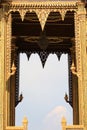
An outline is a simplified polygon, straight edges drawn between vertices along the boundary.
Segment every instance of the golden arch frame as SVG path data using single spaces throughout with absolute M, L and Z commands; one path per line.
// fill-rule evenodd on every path
M 2 84 L 0 88 L 1 92 L 5 91 L 2 85 L 4 84 L 5 88 L 6 87 L 7 77 L 8 77 L 8 73 L 10 73 L 11 57 L 11 38 L 12 34 L 11 29 L 11 12 L 14 11 L 12 12 L 18 11 L 20 14 L 22 20 L 24 20 L 24 17 L 27 12 L 34 12 L 37 14 L 39 21 L 41 25 L 42 30 L 44 30 L 44 27 L 50 12 L 59 12 L 61 15 L 63 21 L 65 16 L 65 15 L 67 12 L 68 11 L 74 11 L 75 32 L 75 45 L 76 61 L 76 65 L 77 71 L 79 75 L 78 80 L 79 99 L 79 124 L 83 124 L 87 129 L 87 122 L 86 118 L 87 114 L 86 110 L 87 106 L 86 99 L 87 84 L 86 80 L 87 73 L 85 73 L 86 68 L 87 70 L 87 65 L 84 65 L 83 57 L 83 55 L 85 60 L 86 58 L 86 39 L 87 41 L 86 34 L 86 14 L 86 10 L 83 3 L 79 2 L 75 1 L 77 2 L 70 1 L 72 2 L 66 1 L 68 2 L 62 2 L 58 1 L 58 2 L 53 1 L 49 2 L 27 2 L 21 2 L 21 4 L 19 0 L 19 2 L 14 2 L 4 5 L 3 6 L 1 12 L 2 12 L 1 21 L 1 30 L 3 30 L 1 34 L 1 38 L 0 49 L 1 47 L 0 59 L 2 59 L 0 63 L 2 67 L 0 70 L 1 73 L 4 73 L 4 78 L 0 76 L 0 81 L 1 85 Z M 2 105 L 2 113 L 5 112 L 4 115 L 4 119 L 3 117 L 0 121 L 0 125 L 1 123 L 2 125 L 4 120 L 5 124 L 6 125 L 10 123 L 6 123 L 8 119 L 7 120 L 8 116 L 7 114 L 9 110 L 7 111 L 5 107 L 5 105 L 7 108 L 8 104 L 7 102 L 6 102 L 9 95 L 7 92 L 5 93 L 7 96 L 5 100 L 6 105 L 3 102 Z M 2 100 L 2 94 L 0 99 Z M 1 130 L 3 129 L 1 125 Z M 83 91 L 83 87 L 84 85 L 84 89 Z M 83 31 L 83 33 L 80 32 Z M 3 80 L 3 83 L 1 83 L 2 82 Z M 5 30 L 6 28 L 6 32 Z M 4 64 L 4 68 L 3 66 Z M 81 100 L 80 98 L 81 96 Z M 2 61 L 3 60 L 5 61 Z M 5 111 L 4 109 L 5 108 Z

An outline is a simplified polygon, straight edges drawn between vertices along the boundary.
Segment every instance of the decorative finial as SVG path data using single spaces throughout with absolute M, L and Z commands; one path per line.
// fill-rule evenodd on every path
M 28 130 L 28 121 L 26 117 L 24 117 L 23 121 L 22 121 L 24 129 L 24 130 Z
M 23 99 L 23 94 L 21 93 L 19 97 L 19 100 L 17 101 L 21 102 Z
M 74 64 L 74 62 L 72 62 L 72 64 L 70 68 L 72 73 L 78 77 L 79 76 L 76 70 L 76 68 Z
M 16 71 L 16 66 L 15 68 L 14 60 L 11 68 L 11 73 L 9 74 L 14 75 Z
M 66 127 L 67 122 L 65 118 L 66 117 L 62 117 L 61 123 L 63 128 L 65 125 Z
M 9 77 L 15 74 L 16 70 L 16 65 L 15 67 L 14 60 L 11 68 L 11 72 L 8 74 L 8 78 L 7 79 L 11 78 Z

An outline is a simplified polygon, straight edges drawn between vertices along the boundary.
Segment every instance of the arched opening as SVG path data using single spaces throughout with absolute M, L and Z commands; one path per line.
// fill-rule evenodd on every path
M 67 12 L 65 18 L 63 22 L 61 19 L 61 17 L 59 13 L 57 12 L 51 12 L 49 16 L 48 17 L 44 30 L 42 32 L 41 27 L 39 21 L 36 14 L 33 12 L 31 13 L 27 12 L 24 18 L 24 21 L 21 20 L 19 15 L 16 11 L 15 13 L 12 13 L 12 43 L 11 48 L 12 46 L 11 60 L 15 62 L 17 68 L 15 78 L 14 76 L 14 80 L 11 76 L 11 85 L 12 85 L 15 86 L 11 88 L 11 96 L 10 94 L 11 102 L 10 106 L 11 108 L 11 125 L 14 125 L 15 123 L 15 108 L 19 103 L 20 102 L 19 99 L 19 70 L 20 68 L 19 63 L 20 59 L 19 54 L 22 53 L 26 53 L 29 60 L 31 54 L 34 53 L 38 53 L 39 56 L 41 60 L 43 68 L 44 68 L 47 58 L 51 53 L 57 55 L 58 59 L 60 59 L 62 53 L 63 54 L 67 54 L 68 59 L 68 63 L 69 81 L 68 85 L 69 91 L 69 100 L 67 101 L 73 108 L 73 118 L 74 124 L 78 124 L 78 90 L 77 85 L 78 81 L 76 77 L 72 75 L 70 68 L 71 65 L 73 60 L 75 64 L 75 52 L 73 58 L 72 56 L 72 49 L 74 46 L 73 40 L 71 39 L 74 39 L 74 12 Z M 14 94 L 14 98 L 13 100 L 13 96 Z M 76 108 L 74 107 L 72 106 L 76 106 Z M 72 97 L 75 96 L 75 98 Z M 73 85 L 72 83 L 73 81 Z M 75 88 L 76 86 L 76 90 Z

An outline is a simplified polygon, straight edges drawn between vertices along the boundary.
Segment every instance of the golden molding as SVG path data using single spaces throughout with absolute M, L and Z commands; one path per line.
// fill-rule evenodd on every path
M 59 1 L 53 0 L 55 1 L 51 0 L 53 1 L 47 0 L 43 1 L 45 0 L 42 1 L 36 0 L 37 1 L 33 0 L 29 1 L 31 0 L 24 0 L 26 1 L 22 0 L 15 1 L 17 0 L 13 1 L 10 3 L 12 6 L 34 6 L 32 7 L 37 6 L 42 6 L 40 7 L 45 6 L 50 6 L 48 7 L 53 6 L 76 6 L 77 2 L 80 2 L 78 0 L 72 1 Z
M 68 11 L 72 11 L 70 12 L 78 10 L 77 9 L 77 1 L 72 2 L 74 1 L 41 1 L 43 2 L 37 1 L 38 2 L 34 1 L 29 1 L 25 0 L 27 1 L 18 1 L 12 2 L 8 5 L 9 7 L 8 14 L 12 12 L 14 12 L 18 11 L 21 17 L 22 21 L 23 21 L 25 16 L 27 12 L 35 12 L 39 20 L 42 30 L 44 30 L 44 27 L 46 23 L 48 17 L 51 12 L 59 12 L 61 16 L 61 17 L 63 21 L 67 12 Z

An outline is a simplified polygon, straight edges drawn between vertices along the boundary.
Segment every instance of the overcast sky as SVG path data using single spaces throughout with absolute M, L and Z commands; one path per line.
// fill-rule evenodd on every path
M 67 120 L 68 124 L 71 124 L 72 122 L 72 110 L 71 106 L 67 103 L 65 102 L 64 97 L 64 96 L 67 91 L 68 94 L 68 68 L 67 55 L 62 54 L 60 61 L 58 61 L 58 59 L 56 55 L 54 54 L 55 55 L 50 54 L 43 70 L 42 65 L 39 57 L 38 54 L 32 54 L 29 61 L 28 62 L 26 54 L 21 54 L 20 59 L 20 94 L 22 91 L 23 97 L 24 97 L 22 102 L 16 107 L 16 125 L 20 126 L 24 116 L 26 116 L 27 117 L 29 122 L 28 126 L 29 130 L 61 130 L 61 119 L 64 115 Z

